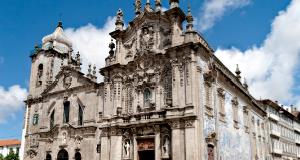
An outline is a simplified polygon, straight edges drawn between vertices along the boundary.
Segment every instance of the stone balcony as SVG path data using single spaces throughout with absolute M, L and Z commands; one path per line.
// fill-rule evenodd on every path
M 294 130 L 297 130 L 295 131 L 300 132 L 300 125 L 296 122 L 294 123 L 293 124 Z
M 281 155 L 283 152 L 281 148 L 273 148 L 272 151 L 272 153 L 279 154 Z
M 300 139 L 296 138 L 295 141 L 296 144 L 300 144 Z
M 279 121 L 279 116 L 273 113 L 268 113 L 268 117 L 271 119 L 276 120 L 274 121 Z
M 280 131 L 274 130 L 276 129 L 271 129 L 270 132 L 271 135 L 275 136 L 280 137 L 281 135 Z

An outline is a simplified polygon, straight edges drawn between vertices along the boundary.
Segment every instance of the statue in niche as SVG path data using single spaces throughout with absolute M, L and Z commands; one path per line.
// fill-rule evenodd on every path
M 125 158 L 129 158 L 130 156 L 130 140 L 127 139 L 124 144 L 124 156 Z
M 144 27 L 142 30 L 140 43 L 142 51 L 150 51 L 148 50 L 152 49 L 153 45 L 154 45 L 153 38 L 153 27 Z
M 67 134 L 64 132 L 62 135 L 62 144 L 66 144 L 67 140 Z
M 170 144 L 169 137 L 167 136 L 165 136 L 163 145 L 162 149 L 163 147 L 163 157 L 169 157 L 169 148 Z
M 71 85 L 72 80 L 71 73 L 71 72 L 66 72 L 64 75 L 63 81 L 63 85 L 67 90 Z

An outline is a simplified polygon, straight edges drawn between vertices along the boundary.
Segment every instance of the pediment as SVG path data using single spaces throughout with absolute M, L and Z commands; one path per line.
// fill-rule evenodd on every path
M 56 77 L 55 81 L 45 89 L 45 91 L 41 94 L 48 94 L 55 93 L 63 91 L 70 89 L 92 85 L 96 84 L 96 82 L 94 82 L 88 78 L 84 76 L 84 74 L 72 68 L 66 67 L 60 71 Z

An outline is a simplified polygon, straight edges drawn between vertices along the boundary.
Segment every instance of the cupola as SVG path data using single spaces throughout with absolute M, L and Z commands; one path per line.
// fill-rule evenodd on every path
M 72 45 L 71 41 L 68 38 L 65 34 L 63 30 L 62 22 L 58 22 L 58 24 L 55 30 L 52 34 L 45 36 L 42 40 L 42 49 L 46 50 L 53 49 L 58 52 L 61 53 L 67 53 L 71 51 Z

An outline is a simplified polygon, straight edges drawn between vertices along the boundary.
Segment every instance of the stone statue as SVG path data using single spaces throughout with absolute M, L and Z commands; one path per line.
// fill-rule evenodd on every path
M 166 136 L 164 140 L 163 149 L 163 155 L 164 157 L 168 157 L 169 155 L 169 144 L 170 146 L 169 138 Z
M 143 51 L 152 49 L 153 45 L 154 45 L 153 36 L 153 27 L 146 27 L 142 29 L 142 32 L 140 37 L 141 37 L 140 41 L 141 47 Z
M 129 158 L 130 154 L 130 141 L 128 140 L 126 140 L 124 146 L 124 151 L 125 155 L 123 155 L 127 158 Z
M 141 12 L 141 8 L 142 8 L 141 4 L 141 0 L 136 0 L 135 3 L 135 11 L 136 15 L 139 15 Z
M 62 135 L 62 143 L 65 144 L 66 144 L 67 140 L 66 141 L 67 137 L 67 134 L 64 132 Z

